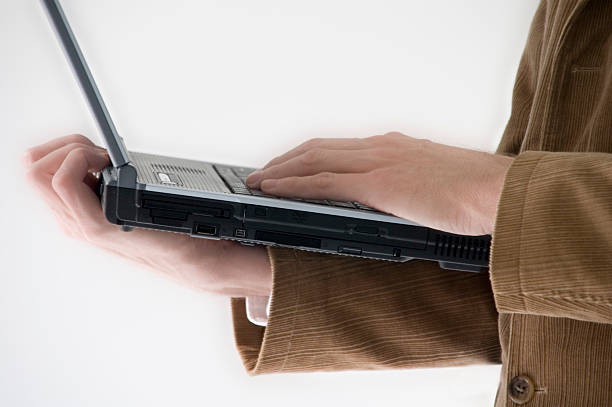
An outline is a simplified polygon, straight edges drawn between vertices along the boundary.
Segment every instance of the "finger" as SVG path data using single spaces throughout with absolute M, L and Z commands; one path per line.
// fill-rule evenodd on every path
M 277 179 L 269 179 L 261 182 L 261 190 L 267 194 L 285 197 L 323 200 L 327 199 L 341 201 L 357 201 L 370 206 L 369 187 L 369 177 L 365 174 L 339 174 L 326 172 L 314 175 L 302 177 L 292 177 Z
M 277 165 L 314 148 L 338 150 L 336 149 L 347 150 L 356 150 L 369 148 L 372 144 L 365 139 L 359 138 L 316 138 L 307 141 L 295 148 L 280 156 L 275 158 L 266 164 L 263 168 L 265 169 L 275 165 Z
M 70 151 L 81 148 L 89 149 L 97 154 L 104 154 L 102 150 L 87 144 L 71 143 L 53 151 L 34 163 L 28 170 L 25 177 L 34 185 L 35 189 L 52 211 L 63 229 L 78 230 L 78 226 L 76 223 L 72 213 L 66 206 L 56 193 L 52 186 L 53 175 L 57 170 Z M 76 236 L 76 233 L 71 234 Z
M 46 175 L 46 183 L 51 191 L 51 193 L 41 188 L 35 188 L 35 190 L 51 211 L 58 224 L 64 233 L 66 235 L 70 237 L 78 237 L 80 231 L 74 220 L 72 214 L 55 193 L 50 186 L 52 177 L 51 175 Z
M 266 179 L 276 179 L 296 176 L 300 177 L 319 174 L 323 172 L 344 173 L 361 173 L 368 172 L 378 167 L 385 165 L 387 160 L 381 158 L 377 158 L 373 150 L 331 150 L 315 148 L 305 152 L 284 162 L 253 173 L 246 180 L 248 186 L 252 188 L 259 188 L 261 182 Z
M 65 206 L 52 187 L 52 179 L 55 172 L 59 167 L 69 152 L 77 148 L 87 148 L 94 149 L 91 144 L 70 143 L 52 151 L 32 164 L 26 173 L 26 179 L 32 184 L 48 206 L 55 214 L 59 221 L 62 219 L 67 222 L 73 222 L 71 213 Z M 63 138 L 65 142 L 69 138 Z M 95 151 L 99 151 L 96 147 Z
M 55 191 L 52 186 L 53 175 L 70 152 L 76 149 L 83 148 L 89 149 L 97 154 L 101 154 L 105 157 L 104 150 L 96 147 L 91 143 L 82 144 L 80 143 L 69 143 L 49 153 L 34 163 L 29 169 L 27 173 L 27 178 L 32 181 L 40 195 L 48 206 L 53 212 L 61 227 L 67 235 L 75 237 L 82 236 L 81 230 L 72 213 Z M 89 173 L 84 177 L 84 181 L 92 190 L 96 187 L 99 181 L 94 175 Z M 64 138 L 63 142 L 73 140 L 70 138 Z
M 53 177 L 52 185 L 54 190 L 70 211 L 84 236 L 88 238 L 111 228 L 110 224 L 106 222 L 98 199 L 88 185 L 82 181 L 89 172 L 98 171 L 108 165 L 108 157 L 92 149 L 84 148 L 78 148 L 69 152 Z
M 95 146 L 95 144 L 85 136 L 77 134 L 70 135 L 54 139 L 41 145 L 33 147 L 25 151 L 22 158 L 24 165 L 30 165 L 39 160 L 51 152 L 71 143 L 77 143 L 91 146 Z
M 65 206 L 61 200 L 53 190 L 51 186 L 52 179 L 52 175 L 46 174 L 39 176 L 36 180 L 30 179 L 30 180 L 35 186 L 35 190 L 52 212 L 60 224 L 70 223 L 73 222 L 72 214 Z
M 32 166 L 28 169 L 28 173 L 36 176 L 36 174 L 48 174 L 53 175 L 59 168 L 70 152 L 77 149 L 82 149 L 90 151 L 101 157 L 106 157 L 107 166 L 110 162 L 108 156 L 105 150 L 91 145 L 79 143 L 69 143 L 50 152 L 32 164 Z M 85 177 L 86 173 L 82 175 Z
M 30 167 L 26 173 L 26 177 L 35 187 L 43 197 L 46 203 L 60 216 L 65 215 L 64 205 L 57 195 L 55 191 L 52 187 L 52 182 L 53 176 L 67 156 L 70 152 L 76 149 L 88 149 L 98 155 L 106 157 L 104 151 L 92 146 L 76 143 L 71 143 L 53 151 L 37 161 Z M 108 166 L 108 157 L 106 161 Z M 86 178 L 87 174 L 82 177 Z

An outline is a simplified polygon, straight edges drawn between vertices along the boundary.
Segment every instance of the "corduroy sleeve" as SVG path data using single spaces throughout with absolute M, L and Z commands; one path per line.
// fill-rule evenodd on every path
M 497 320 L 488 275 L 442 270 L 433 262 L 415 260 L 407 263 L 397 263 L 362 259 L 279 248 L 269 248 L 274 278 L 270 314 L 267 327 L 259 327 L 248 322 L 243 299 L 232 299 L 232 305 L 236 344 L 248 372 L 252 374 L 291 372 L 404 368 L 465 365 L 479 363 L 500 363 L 500 353 L 497 329 Z
M 519 313 L 571 318 L 595 322 L 612 323 L 612 154 L 596 153 L 529 152 L 518 155 L 507 174 L 499 203 L 493 242 L 490 272 L 496 305 L 499 313 Z

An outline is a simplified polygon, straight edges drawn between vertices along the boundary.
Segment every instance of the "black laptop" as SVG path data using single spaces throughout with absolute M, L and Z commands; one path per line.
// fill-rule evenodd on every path
M 490 249 L 491 236 L 463 236 L 431 229 L 355 202 L 278 198 L 247 187 L 244 180 L 255 168 L 250 168 L 133 152 L 127 150 L 114 125 L 60 5 L 58 0 L 43 0 L 47 10 L 99 126 L 113 166 L 103 169 L 100 190 L 102 208 L 108 220 L 128 231 L 135 227 L 188 234 L 194 237 L 232 240 L 248 245 L 259 244 L 401 262 L 416 259 L 436 260 L 442 268 L 476 272 L 487 271 Z

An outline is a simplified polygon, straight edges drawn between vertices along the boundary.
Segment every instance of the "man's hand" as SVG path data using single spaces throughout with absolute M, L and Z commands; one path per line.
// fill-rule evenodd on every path
M 269 295 L 272 281 L 271 268 L 265 249 L 261 247 L 245 247 L 234 242 L 198 239 L 183 235 L 140 229 L 127 233 L 121 232 L 118 226 L 110 224 L 103 215 L 99 201 L 94 191 L 99 181 L 93 174 L 109 165 L 108 155 L 104 149 L 96 146 L 88 139 L 78 134 L 54 140 L 26 151 L 23 160 L 27 170 L 27 178 L 52 210 L 65 233 L 72 237 L 85 240 L 108 251 L 144 265 L 194 288 L 231 296 Z
M 461 234 L 473 235 L 492 234 L 497 206 L 506 173 L 513 160 L 508 157 L 438 144 L 427 140 L 417 139 L 397 133 L 388 134 L 361 139 L 312 139 L 269 162 L 263 169 L 252 174 L 247 180 L 248 186 L 261 189 L 265 193 L 286 197 L 355 201 L 435 229 Z

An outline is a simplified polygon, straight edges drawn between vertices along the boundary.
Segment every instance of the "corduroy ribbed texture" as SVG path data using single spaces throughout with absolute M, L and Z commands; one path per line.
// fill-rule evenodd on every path
M 294 251 L 285 249 L 269 249 L 274 276 L 271 313 L 267 329 L 251 325 L 246 318 L 243 300 L 232 300 L 237 346 L 250 374 L 322 370 L 405 368 L 503 362 L 496 407 L 515 406 L 508 396 L 508 384 L 515 375 L 528 375 L 536 385 L 534 398 L 526 406 L 612 406 L 612 0 L 543 0 L 535 15 L 515 82 L 511 117 L 496 153 L 517 157 L 507 174 L 498 209 L 490 267 L 490 281 L 482 276 L 440 270 L 435 263 L 420 261 L 398 264 Z
M 500 312 L 530 314 L 563 317 L 610 324 L 612 320 L 612 154 L 591 153 L 528 152 L 519 155 L 508 172 L 498 211 L 491 263 L 494 267 L 491 276 L 497 307 Z
M 423 261 L 401 264 L 328 255 L 270 247 L 274 277 L 274 286 L 271 306 L 272 312 L 265 330 L 250 323 L 247 319 L 243 300 L 234 299 L 233 305 L 237 345 L 250 373 L 293 372 L 313 370 L 368 369 L 445 366 L 478 363 L 499 363 L 500 354 L 496 325 L 497 315 L 494 308 L 487 275 L 441 270 L 436 263 Z M 459 320 L 463 321 L 460 327 L 454 324 Z

